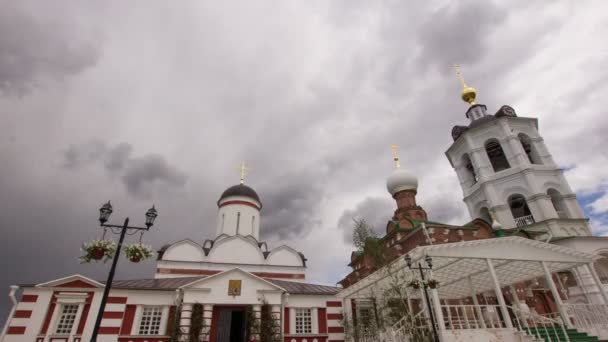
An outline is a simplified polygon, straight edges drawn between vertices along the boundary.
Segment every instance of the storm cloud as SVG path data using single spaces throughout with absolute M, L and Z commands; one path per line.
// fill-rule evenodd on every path
M 143 213 L 154 203 L 159 212 L 157 223 L 143 239 L 157 248 L 168 242 L 188 238 L 200 241 L 214 236 L 218 196 L 227 188 L 239 182 L 238 164 L 246 159 L 251 169 L 245 183 L 256 189 L 262 200 L 261 235 L 273 245 L 287 243 L 307 255 L 310 281 L 334 283 L 346 274 L 351 247 L 347 232 L 353 217 L 365 218 L 381 232 L 396 206 L 384 186 L 393 167 L 389 145 L 399 144 L 402 165 L 419 176 L 418 202 L 434 220 L 463 225 L 469 220 L 458 181 L 444 154 L 451 141 L 451 126 L 466 123 L 466 105 L 459 99 L 460 87 L 450 64 L 460 63 L 467 82 L 479 91 L 478 101 L 487 105 L 490 113 L 509 103 L 521 116 L 539 117 L 540 131 L 556 162 L 569 168 L 565 175 L 583 202 L 597 234 L 606 234 L 606 176 L 598 173 L 608 165 L 605 147 L 608 63 L 604 51 L 606 2 L 548 3 L 481 1 L 452 2 L 440 0 L 414 4 L 402 1 L 212 2 L 146 2 L 145 6 L 120 1 L 3 1 L 0 16 L 0 191 L 0 226 L 2 230 L 0 291 L 15 283 L 35 283 L 75 273 L 103 279 L 107 272 L 107 264 L 80 265 L 77 260 L 81 243 L 100 236 L 96 210 L 109 199 L 115 207 L 112 221 L 130 217 L 135 225 L 143 222 Z M 137 265 L 120 263 L 117 278 L 150 277 L 155 266 L 150 262 Z M 0 318 L 8 311 L 6 296 L 0 296 Z

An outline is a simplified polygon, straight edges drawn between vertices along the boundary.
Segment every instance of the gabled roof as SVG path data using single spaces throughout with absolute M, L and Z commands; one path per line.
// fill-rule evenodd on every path
M 331 286 L 322 285 L 306 283 L 295 282 L 282 280 L 272 279 L 267 279 L 268 281 L 273 283 L 285 289 L 288 293 L 293 294 L 320 295 L 334 295 L 343 289 L 342 288 Z
M 100 288 L 104 287 L 104 284 L 79 274 L 69 276 L 49 281 L 35 285 L 35 287 L 57 287 L 86 288 Z
M 199 279 L 193 281 L 180 286 L 180 288 L 186 289 L 194 286 L 208 281 L 212 279 L 224 276 L 228 274 L 235 273 L 240 273 L 246 276 L 264 283 L 278 290 L 287 291 L 280 286 L 268 281 L 268 280 L 257 276 L 251 273 L 245 271 L 239 268 L 234 268 L 229 270 Z

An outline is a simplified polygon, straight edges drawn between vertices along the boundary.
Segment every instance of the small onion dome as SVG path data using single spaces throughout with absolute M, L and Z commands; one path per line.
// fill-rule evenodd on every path
M 397 193 L 401 191 L 408 190 L 417 190 L 418 182 L 416 175 L 402 168 L 396 168 L 388 178 L 387 181 L 387 189 L 389 193 L 393 196 Z
M 502 226 L 495 218 L 492 223 L 492 229 L 497 231 L 498 230 L 502 230 Z
M 470 104 L 470 105 L 474 105 L 477 93 L 476 89 L 468 86 L 465 86 L 462 92 L 461 96 L 462 100 Z
M 233 186 L 232 186 L 223 192 L 218 201 L 218 205 L 225 198 L 238 196 L 239 197 L 247 197 L 256 201 L 262 205 L 259 197 L 255 190 L 248 186 L 243 184 L 238 184 Z

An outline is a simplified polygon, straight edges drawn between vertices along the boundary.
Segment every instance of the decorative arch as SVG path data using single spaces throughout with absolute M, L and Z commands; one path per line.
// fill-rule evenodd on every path
M 484 144 L 485 149 L 488 157 L 493 168 L 494 172 L 499 172 L 510 168 L 510 165 L 507 159 L 503 149 L 500 143 L 497 139 L 494 138 L 487 140 Z
M 238 235 L 234 235 L 220 240 L 216 240 L 215 244 L 209 253 L 207 259 L 212 262 L 217 261 L 217 262 L 251 264 L 263 264 L 265 259 L 262 251 L 257 243 L 248 238 Z
M 507 199 L 516 194 L 518 194 L 524 196 L 525 198 L 529 198 L 532 194 L 528 188 L 524 186 L 520 185 L 513 185 L 508 187 L 502 192 L 501 197 Z
M 202 246 L 195 242 L 189 239 L 185 239 L 174 243 L 169 246 L 164 252 L 162 256 L 162 260 L 175 261 L 204 261 L 206 258 L 206 256 Z
M 535 221 L 527 203 L 526 199 L 523 195 L 516 193 L 518 194 L 513 194 L 508 198 L 507 202 L 514 219 L 517 227 L 521 227 L 535 223 Z
M 534 144 L 529 136 L 524 133 L 519 133 L 518 136 L 521 145 L 529 160 L 531 164 L 542 164 L 542 160 Z
M 553 206 L 559 218 L 568 218 L 570 217 L 567 206 L 564 201 L 562 194 L 557 190 L 553 188 L 549 188 L 547 191 L 547 194 L 550 198 Z
M 302 258 L 299 252 L 294 249 L 286 245 L 282 245 L 278 247 L 271 250 L 266 259 L 266 263 L 274 265 L 293 266 L 304 266 Z
M 474 184 L 478 182 L 478 176 L 472 163 L 468 153 L 464 153 L 461 157 L 461 165 L 463 166 L 463 170 L 465 170 L 465 172 L 467 179 L 464 181 L 468 181 L 471 180 Z

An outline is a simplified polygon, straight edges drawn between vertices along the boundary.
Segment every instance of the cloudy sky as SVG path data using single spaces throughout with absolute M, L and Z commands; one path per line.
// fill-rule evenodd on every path
M 433 220 L 455 223 L 468 222 L 457 179 L 444 154 L 451 142 L 451 126 L 466 123 L 466 106 L 459 98 L 460 86 L 450 65 L 459 62 L 467 81 L 479 90 L 478 98 L 493 114 L 502 104 L 509 104 L 522 116 L 539 117 L 541 134 L 591 218 L 595 234 L 608 233 L 608 154 L 606 149 L 608 125 L 608 92 L 607 4 L 601 1 L 539 2 L 437 1 L 415 2 L 399 1 L 158 1 L 0 1 L 0 230 L 1 294 L 10 284 L 38 282 L 76 273 L 104 279 L 109 265 L 82 265 L 77 261 L 80 243 L 102 236 L 97 224 L 97 208 L 110 199 L 115 209 L 112 219 L 119 222 L 128 215 L 133 223 L 143 223 L 144 213 L 154 202 L 161 216 L 143 241 L 157 248 L 164 243 L 185 238 L 200 240 L 214 236 L 216 200 L 224 189 L 238 182 L 238 164 L 245 158 L 252 169 L 247 182 L 258 191 L 264 204 L 261 234 L 274 245 L 287 242 L 309 257 L 309 279 L 332 284 L 346 274 L 350 247 L 347 230 L 353 217 L 365 217 L 381 231 L 395 207 L 383 184 L 392 167 L 390 144 L 400 145 L 402 164 L 420 176 L 419 200 Z M 118 278 L 151 277 L 153 261 L 134 266 L 125 261 L 119 265 Z M 9 310 L 6 295 L 0 295 L 0 318 Z

